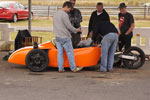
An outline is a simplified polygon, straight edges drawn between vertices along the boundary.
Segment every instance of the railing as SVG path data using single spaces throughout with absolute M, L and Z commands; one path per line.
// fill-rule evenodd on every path
M 35 16 L 48 17 L 53 16 L 55 12 L 59 10 L 60 9 L 62 8 L 58 6 L 34 6 L 33 5 L 32 10 Z M 143 16 L 145 18 L 148 16 L 150 16 L 150 8 L 149 6 L 145 6 L 143 7 L 129 7 L 127 8 L 129 12 L 136 16 Z M 75 7 L 79 9 L 80 9 L 81 12 L 83 16 L 90 16 L 93 11 L 96 10 L 96 7 Z M 110 7 L 107 6 L 103 8 L 109 13 L 110 16 L 117 16 L 119 12 L 119 11 L 118 7 L 112 7 L 114 6 Z
M 11 39 L 11 32 L 15 32 L 16 30 L 16 28 L 14 28 L 10 27 L 10 24 L 4 23 L 0 23 L 0 31 L 1 35 L 0 44 L 0 50 L 10 50 L 10 46 L 13 42 Z

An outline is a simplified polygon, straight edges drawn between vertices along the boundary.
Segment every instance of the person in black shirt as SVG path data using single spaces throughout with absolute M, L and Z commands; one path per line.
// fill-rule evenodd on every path
M 113 70 L 114 56 L 115 53 L 118 40 L 118 30 L 116 28 L 111 22 L 107 21 L 101 21 L 97 23 L 96 23 L 95 27 L 93 29 L 93 34 L 92 39 L 94 43 L 97 43 L 97 39 L 96 36 L 97 38 L 100 34 L 101 37 L 103 37 L 101 44 L 101 62 L 100 66 L 101 64 L 100 70 L 103 72 L 109 71 L 108 72 Z
M 120 49 L 120 52 L 125 45 L 125 50 L 126 50 L 131 47 L 131 41 L 133 34 L 133 32 L 132 32 L 134 28 L 134 20 L 133 15 L 127 12 L 126 9 L 127 5 L 126 7 L 125 3 L 120 3 L 119 9 L 120 7 L 120 13 L 118 14 L 119 22 L 119 32 L 120 30 L 119 34 L 120 32 L 119 41 L 119 51 Z
M 104 8 L 103 10 L 103 3 L 99 2 L 98 4 L 97 2 L 97 10 L 93 12 L 90 18 L 88 29 L 88 33 L 87 38 L 90 37 L 92 37 L 93 31 L 93 27 L 95 27 L 95 25 L 97 22 L 104 21 L 110 21 L 110 18 L 108 14 L 105 10 Z
M 76 28 L 80 28 L 81 27 L 80 23 L 82 22 L 82 16 L 80 10 L 76 8 L 74 8 L 76 1 L 77 0 L 70 0 L 71 4 L 72 2 L 73 9 L 68 13 L 69 15 L 70 20 L 72 25 Z M 77 45 L 81 40 L 81 35 L 80 37 L 81 33 L 82 32 L 78 32 L 77 34 L 72 33 L 71 36 L 72 34 L 72 40 L 73 48 L 77 48 L 78 46 Z

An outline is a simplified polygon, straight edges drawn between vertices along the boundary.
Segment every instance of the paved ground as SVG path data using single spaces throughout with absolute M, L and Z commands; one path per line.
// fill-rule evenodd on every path
M 2 61 L 2 57 L 6 54 L 8 53 L 4 52 L 0 52 L 0 100 L 150 100 L 150 62 L 147 61 L 145 65 L 140 69 L 138 70 L 131 70 L 120 68 L 115 68 L 115 69 L 114 73 L 110 73 L 104 74 L 101 73 L 96 71 L 98 67 L 88 68 L 87 68 L 82 71 L 78 73 L 73 73 L 69 71 L 69 69 L 64 73 L 58 73 L 56 68 L 48 68 L 46 72 L 38 73 L 34 73 L 29 71 L 26 67 L 9 63 L 5 61 Z

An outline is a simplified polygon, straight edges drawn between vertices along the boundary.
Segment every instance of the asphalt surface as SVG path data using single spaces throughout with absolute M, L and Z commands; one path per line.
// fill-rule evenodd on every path
M 97 72 L 98 66 L 83 69 L 81 72 L 77 73 L 72 73 L 69 69 L 64 73 L 58 73 L 56 68 L 49 68 L 44 72 L 39 73 L 35 73 L 30 71 L 24 66 L 17 65 L 8 63 L 7 61 L 2 61 L 2 57 L 8 53 L 0 51 L 0 100 L 150 100 L 150 61 L 146 61 L 145 65 L 140 69 L 136 70 L 132 70 L 121 68 L 115 68 L 114 72 L 112 73 L 106 73 L 106 74 L 99 72 Z

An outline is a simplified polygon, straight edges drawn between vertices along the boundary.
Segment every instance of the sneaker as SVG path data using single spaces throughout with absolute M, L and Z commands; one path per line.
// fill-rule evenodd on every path
M 113 73 L 113 69 L 108 69 L 107 72 L 109 72 Z
M 82 67 L 76 67 L 73 71 L 73 72 L 77 72 L 82 70 L 84 68 Z
M 65 72 L 64 68 L 63 70 L 60 70 L 57 72 L 61 73 Z

